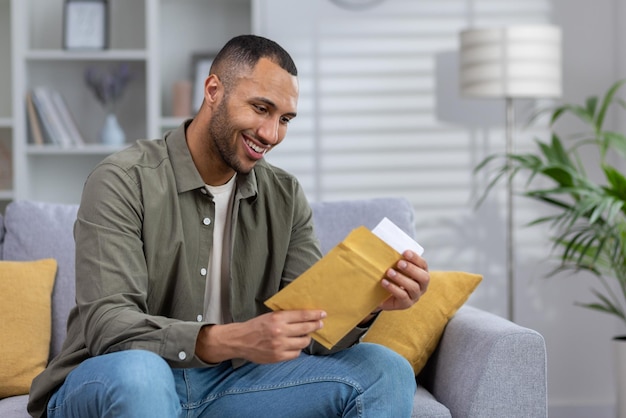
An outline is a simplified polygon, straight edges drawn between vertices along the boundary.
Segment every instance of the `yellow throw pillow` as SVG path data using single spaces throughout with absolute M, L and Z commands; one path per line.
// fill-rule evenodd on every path
M 0 341 L 0 399 L 5 397 L 28 394 L 32 380 L 47 366 L 51 334 L 51 297 L 58 263 L 53 259 L 42 260 L 25 262 L 9 261 L 0 261 Z
M 404 357 L 411 363 L 416 375 L 420 372 L 437 346 L 445 328 L 449 320 L 464 303 L 482 280 L 482 275 L 463 272 L 445 271 L 430 271 L 430 282 L 427 292 L 410 309 L 395 311 L 383 311 L 363 338 L 363 342 L 377 343 L 388 347 Z

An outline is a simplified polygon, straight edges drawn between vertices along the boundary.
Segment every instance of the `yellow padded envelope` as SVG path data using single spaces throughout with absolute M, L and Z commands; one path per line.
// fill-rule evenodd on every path
M 327 348 L 330 349 L 390 295 L 380 284 L 387 270 L 398 262 L 402 258 L 400 254 L 366 228 L 362 226 L 352 231 L 344 240 L 332 249 L 320 260 L 295 280 L 265 302 L 271 310 L 320 309 L 327 312 L 323 328 L 313 333 L 311 337 Z

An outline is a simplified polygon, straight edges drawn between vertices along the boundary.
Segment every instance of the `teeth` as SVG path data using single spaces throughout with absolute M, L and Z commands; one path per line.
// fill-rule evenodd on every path
M 246 144 L 255 151 L 255 152 L 264 154 L 265 153 L 267 149 L 259 146 L 248 140 L 246 140 Z

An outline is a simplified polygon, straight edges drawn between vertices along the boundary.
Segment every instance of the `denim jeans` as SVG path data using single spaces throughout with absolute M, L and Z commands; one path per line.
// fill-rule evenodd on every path
M 412 368 L 406 360 L 390 350 L 378 345 L 363 343 L 330 356 L 313 356 L 301 354 L 299 358 L 281 363 L 262 365 L 247 363 L 235 370 L 228 361 L 215 367 L 192 369 L 171 369 L 162 358 L 150 352 L 138 350 L 125 351 L 94 357 L 84 362 L 69 374 L 65 382 L 51 398 L 48 405 L 48 418 L 127 417 L 131 418 L 252 417 L 292 418 L 297 417 L 358 417 L 393 418 L 410 417 L 416 385 Z

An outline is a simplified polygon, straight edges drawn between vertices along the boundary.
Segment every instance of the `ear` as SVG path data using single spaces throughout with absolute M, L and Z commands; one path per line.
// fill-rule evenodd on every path
M 210 107 L 214 104 L 218 103 L 223 95 L 223 85 L 216 74 L 211 74 L 205 79 L 204 88 L 204 100 Z

